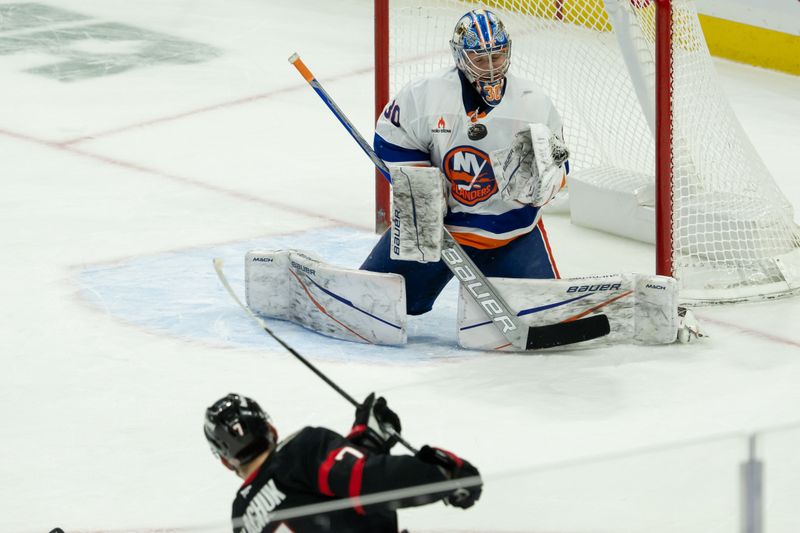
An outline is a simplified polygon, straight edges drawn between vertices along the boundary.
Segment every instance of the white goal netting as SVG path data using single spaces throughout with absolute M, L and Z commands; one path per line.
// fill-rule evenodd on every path
M 648 0 L 491 0 L 484 2 L 451 0 L 390 0 L 390 91 L 393 95 L 403 84 L 426 73 L 453 65 L 448 43 L 455 21 L 468 10 L 483 6 L 500 14 L 512 38 L 512 72 L 541 84 L 561 113 L 571 154 L 572 175 L 605 187 L 650 190 L 636 193 L 645 208 L 652 207 L 655 172 L 655 4 Z M 775 183 L 738 122 L 720 88 L 692 0 L 673 0 L 672 77 L 659 83 L 672 88 L 673 110 L 669 126 L 672 130 L 672 227 L 662 233 L 671 240 L 673 275 L 679 280 L 683 301 L 716 302 L 782 296 L 800 289 L 800 231 L 795 223 L 793 209 Z

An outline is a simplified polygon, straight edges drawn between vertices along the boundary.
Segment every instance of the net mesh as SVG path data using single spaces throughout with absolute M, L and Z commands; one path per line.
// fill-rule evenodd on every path
M 421 2 L 391 0 L 390 5 L 390 91 L 392 95 L 408 81 L 454 64 L 447 44 L 456 20 L 467 11 L 481 6 L 499 13 L 512 38 L 512 72 L 537 82 L 553 100 L 563 118 L 573 177 L 597 181 L 610 188 L 627 188 L 643 179 L 655 183 L 655 4 L 649 0 L 495 0 L 480 2 L 452 0 L 428 0 Z M 800 231 L 795 223 L 792 207 L 775 183 L 738 122 L 720 88 L 692 0 L 673 0 L 673 70 L 669 83 L 673 93 L 672 139 L 673 197 L 672 232 L 673 275 L 678 279 L 683 301 L 716 302 L 783 295 L 798 290 L 786 275 L 781 257 L 797 257 L 800 250 Z

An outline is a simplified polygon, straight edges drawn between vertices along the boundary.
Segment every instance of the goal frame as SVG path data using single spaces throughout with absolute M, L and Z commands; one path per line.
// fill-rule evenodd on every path
M 656 81 L 655 85 L 656 121 L 656 223 L 655 274 L 673 276 L 672 253 L 672 143 L 672 92 L 671 88 L 672 64 L 672 0 L 653 0 L 656 7 Z M 375 65 L 374 88 L 376 122 L 389 100 L 390 74 L 389 50 L 390 44 L 389 0 L 374 0 L 374 61 Z M 390 190 L 383 177 L 376 170 L 375 181 L 375 233 L 383 233 L 390 225 Z M 558 14 L 563 0 L 553 0 Z

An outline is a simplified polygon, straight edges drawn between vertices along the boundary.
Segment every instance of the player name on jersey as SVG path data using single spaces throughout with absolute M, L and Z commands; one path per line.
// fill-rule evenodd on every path
M 260 532 L 269 522 L 269 514 L 273 511 L 286 499 L 286 495 L 277 488 L 274 479 L 270 479 L 253 497 L 247 506 L 244 514 L 241 518 L 242 524 L 247 532 Z M 249 491 L 252 487 L 248 484 L 241 492 Z M 245 498 L 248 494 L 242 494 Z

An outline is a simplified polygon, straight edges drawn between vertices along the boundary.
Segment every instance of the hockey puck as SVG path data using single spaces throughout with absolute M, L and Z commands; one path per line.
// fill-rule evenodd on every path
M 469 139 L 474 140 L 478 140 L 482 139 L 487 136 L 488 131 L 485 125 L 477 123 L 470 126 L 468 130 L 468 135 Z

